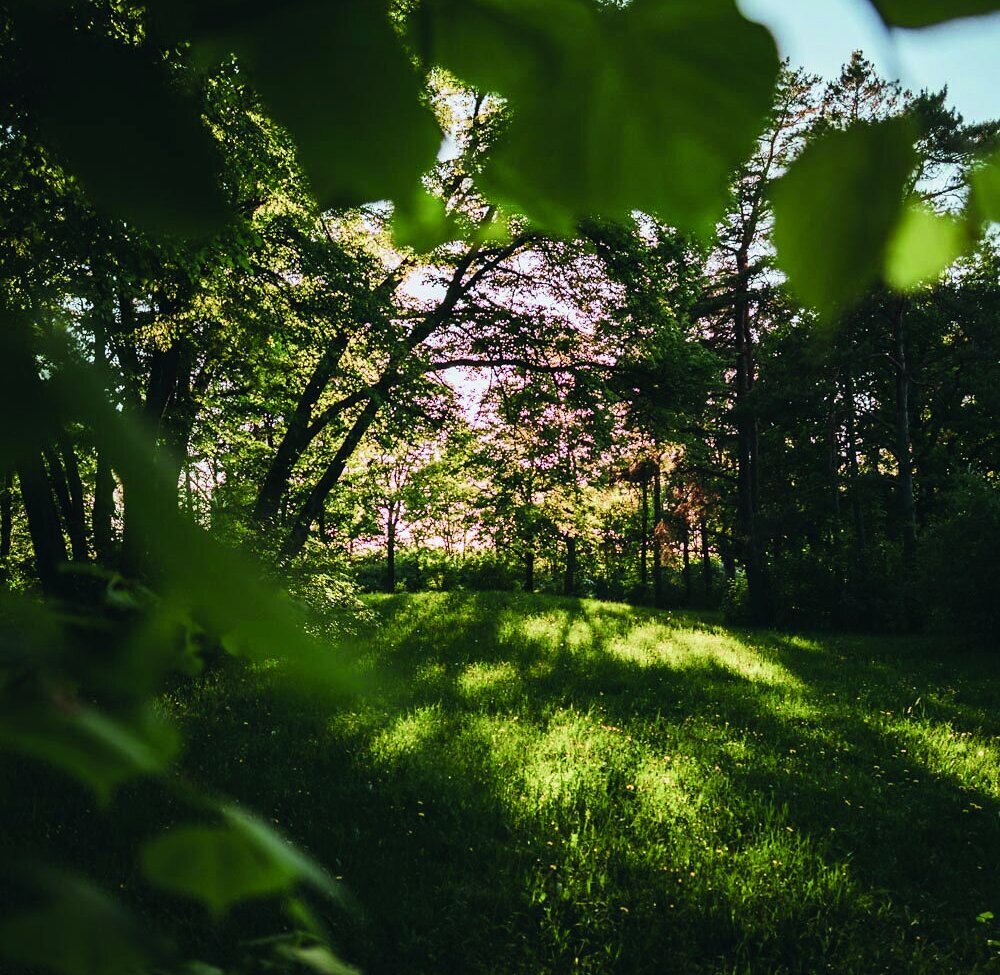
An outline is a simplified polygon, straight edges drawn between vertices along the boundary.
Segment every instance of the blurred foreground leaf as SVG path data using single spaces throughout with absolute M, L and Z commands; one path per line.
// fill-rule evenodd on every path
M 443 244 L 461 237 L 460 229 L 448 213 L 442 200 L 436 196 L 422 190 L 396 204 L 393 215 L 392 228 L 393 238 L 397 245 L 410 248 L 419 253 L 428 253 Z
M 283 946 L 280 953 L 290 960 L 322 975 L 358 975 L 358 969 L 341 962 L 329 949 L 321 945 L 316 945 L 307 947 Z
M 902 291 L 911 289 L 921 283 L 935 279 L 963 253 L 969 241 L 969 236 L 962 221 L 950 214 L 940 214 L 920 205 L 911 205 L 906 211 L 889 245 L 885 273 L 886 281 L 893 287 Z
M 91 787 L 102 801 L 108 801 L 116 786 L 130 777 L 160 773 L 178 752 L 179 738 L 173 726 L 150 710 L 142 711 L 129 725 L 91 708 L 80 708 L 65 712 L 37 707 L 9 711 L 0 718 L 0 746 L 47 762 L 74 776 Z
M 17 17 L 14 28 L 23 34 L 26 103 L 45 140 L 95 203 L 111 214 L 154 232 L 197 236 L 219 229 L 227 212 L 217 180 L 221 165 L 211 135 L 202 122 L 197 102 L 178 91 L 153 51 L 125 45 L 83 30 L 76 30 L 36 9 Z
M 390 23 L 388 5 L 378 0 L 297 0 L 281 3 L 262 3 L 251 0 L 158 0 L 150 5 L 156 25 L 174 39 L 191 41 L 196 59 L 209 66 L 233 54 L 275 120 L 290 131 L 321 207 L 340 207 L 389 198 L 402 200 L 414 192 L 421 174 L 433 164 L 442 136 L 430 110 L 421 103 L 421 83 Z
M 908 28 L 916 28 L 928 26 L 960 18 L 984 15 L 1000 9 L 1000 5 L 994 0 L 870 0 L 888 25 Z
M 477 89 L 499 93 L 508 100 L 512 117 L 484 172 L 484 188 L 496 201 L 510 204 L 544 226 L 568 234 L 583 216 L 624 217 L 637 208 L 659 215 L 681 229 L 708 232 L 720 214 L 732 170 L 745 158 L 769 108 L 779 62 L 773 40 L 764 28 L 745 19 L 731 0 L 637 0 L 622 7 L 579 0 L 430 0 L 421 7 L 413 32 L 415 46 L 427 65 L 440 64 Z
M 877 281 L 883 271 L 889 242 L 903 212 L 907 184 L 916 159 L 911 124 L 902 118 L 878 123 L 857 125 L 850 129 L 832 133 L 810 144 L 774 189 L 775 239 L 779 265 L 788 276 L 790 288 L 804 301 L 828 317 L 837 314 Z
M 244 836 L 228 828 L 193 826 L 173 829 L 148 843 L 142 851 L 143 869 L 149 880 L 166 891 L 202 901 L 213 914 L 221 914 L 233 904 L 243 900 L 278 893 L 288 889 L 295 881 L 295 873 L 275 862 Z
M 225 824 L 221 826 L 190 826 L 173 829 L 147 843 L 142 852 L 143 869 L 150 881 L 166 890 L 201 901 L 213 914 L 221 914 L 235 903 L 245 900 L 285 892 L 298 882 L 308 883 L 330 896 L 339 896 L 339 887 L 320 867 L 297 850 L 265 824 L 236 807 L 228 806 L 224 808 Z
M 26 966 L 40 966 L 62 975 L 134 975 L 147 971 L 145 946 L 151 942 L 147 933 L 142 931 L 124 910 L 98 889 L 85 882 L 71 878 L 61 877 L 52 883 L 55 899 L 46 907 L 13 915 L 0 923 L 0 955 Z
M 970 209 L 972 218 L 980 223 L 1000 222 L 1000 152 L 998 152 L 974 170 L 971 176 L 971 186 Z

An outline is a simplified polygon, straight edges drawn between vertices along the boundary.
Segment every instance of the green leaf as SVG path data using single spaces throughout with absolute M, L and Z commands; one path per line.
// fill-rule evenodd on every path
M 233 904 L 247 899 L 285 892 L 298 882 L 308 883 L 332 897 L 341 897 L 340 888 L 320 866 L 305 856 L 264 823 L 233 805 L 223 808 L 226 823 L 221 826 L 190 826 L 176 828 L 148 842 L 142 852 L 142 867 L 149 880 L 166 890 L 202 901 L 213 914 L 221 914 Z
M 223 806 L 223 812 L 230 826 L 253 843 L 284 869 L 291 871 L 298 880 L 309 884 L 317 890 L 335 900 L 345 900 L 346 896 L 341 885 L 334 881 L 320 865 L 305 855 L 261 819 L 234 805 Z
M 1000 5 L 994 0 L 870 0 L 882 18 L 888 25 L 907 28 L 919 28 L 961 18 L 985 15 L 1000 9 Z
M 143 870 L 150 881 L 165 890 L 201 901 L 214 915 L 220 915 L 233 904 L 247 899 L 279 893 L 290 888 L 296 880 L 295 872 L 272 858 L 256 844 L 239 832 L 226 827 L 188 826 L 174 829 L 147 843 L 141 853 Z
M 61 878 L 56 898 L 47 907 L 14 915 L 0 924 L 0 953 L 11 960 L 27 966 L 40 966 L 63 975 L 136 975 L 147 970 L 143 939 L 133 920 L 105 894 L 88 884 L 74 879 Z
M 218 183 L 220 163 L 212 137 L 200 118 L 199 106 L 174 86 L 155 53 L 64 26 L 45 17 L 40 25 L 32 16 L 19 19 L 30 64 L 25 66 L 29 109 L 44 138 L 96 205 L 151 232 L 197 236 L 212 232 L 223 224 L 227 212 Z
M 274 120 L 289 130 L 297 145 L 300 159 L 321 206 L 349 206 L 380 199 L 404 199 L 414 192 L 421 174 L 433 165 L 442 135 L 430 110 L 421 103 L 422 85 L 390 21 L 387 3 L 376 0 L 300 0 L 268 5 L 250 0 L 160 0 L 152 5 L 155 23 L 172 36 L 191 40 L 197 58 L 210 64 L 234 53 Z
M 788 276 L 790 288 L 804 301 L 828 316 L 838 313 L 878 280 L 883 271 L 887 249 L 903 211 L 906 186 L 916 160 L 911 124 L 901 118 L 878 123 L 857 125 L 845 131 L 828 134 L 808 147 L 776 186 L 773 195 L 775 219 L 774 237 L 779 265 Z
M 322 975 L 358 975 L 359 970 L 342 962 L 326 947 L 319 945 L 306 947 L 284 946 L 280 949 L 281 954 L 293 961 Z
M 637 208 L 657 215 L 677 227 L 707 233 L 721 212 L 732 171 L 747 156 L 769 108 L 779 64 L 773 40 L 765 29 L 744 19 L 732 0 L 637 0 L 622 7 L 583 0 L 427 0 L 413 28 L 414 44 L 427 64 L 440 64 L 477 89 L 499 93 L 509 101 L 510 124 L 488 161 L 483 184 L 488 194 L 551 229 L 568 234 L 578 219 L 592 214 L 621 219 Z
M 461 238 L 460 229 L 447 212 L 441 199 L 422 190 L 397 203 L 393 214 L 392 231 L 394 240 L 399 246 L 411 248 L 418 253 L 428 253 L 443 244 Z
M 937 213 L 922 205 L 911 205 L 906 211 L 891 240 L 887 254 L 885 273 L 887 283 L 901 291 L 909 290 L 924 282 L 934 280 L 964 252 L 969 240 L 964 224 L 952 215 Z
M 76 777 L 91 787 L 102 801 L 107 802 L 118 784 L 130 778 L 160 773 L 178 751 L 179 739 L 173 726 L 151 711 L 143 711 L 128 725 L 92 709 L 80 709 L 66 713 L 39 708 L 9 712 L 0 719 L 0 745 L 49 763 Z
M 1000 152 L 997 152 L 982 164 L 974 169 L 971 176 L 970 212 L 973 220 L 979 223 L 1000 222 Z
M 976 921 L 980 923 L 987 923 L 994 920 L 994 916 L 993 912 L 989 911 L 985 911 L 976 916 Z

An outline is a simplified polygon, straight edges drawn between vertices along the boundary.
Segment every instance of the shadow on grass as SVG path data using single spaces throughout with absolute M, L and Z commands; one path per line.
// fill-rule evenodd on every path
M 995 735 L 1000 682 L 995 666 L 981 658 L 942 659 L 898 641 L 810 639 L 730 631 L 687 617 L 584 601 L 493 595 L 439 594 L 378 599 L 379 627 L 359 636 L 368 667 L 382 676 L 377 693 L 333 716 L 273 700 L 263 674 L 202 688 L 186 705 L 193 734 L 187 767 L 267 814 L 343 877 L 365 908 L 365 918 L 339 928 L 345 953 L 370 973 L 409 972 L 987 972 L 997 960 L 977 913 L 998 909 L 1000 832 Z

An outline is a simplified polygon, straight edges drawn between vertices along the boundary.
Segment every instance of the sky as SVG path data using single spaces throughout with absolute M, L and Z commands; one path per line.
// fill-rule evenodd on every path
M 961 21 L 918 31 L 886 31 L 868 3 L 863 0 L 737 0 L 745 15 L 768 26 L 776 37 L 782 55 L 811 72 L 828 78 L 836 75 L 853 50 L 860 48 L 885 76 L 899 79 L 908 88 L 937 90 L 947 84 L 951 102 L 969 122 L 1000 117 L 1000 14 Z

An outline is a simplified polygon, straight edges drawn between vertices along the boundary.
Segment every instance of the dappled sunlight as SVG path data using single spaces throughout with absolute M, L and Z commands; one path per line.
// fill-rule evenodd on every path
M 404 755 L 415 753 L 443 731 L 443 711 L 438 707 L 426 707 L 399 717 L 387 728 L 377 733 L 371 744 L 371 753 L 377 761 L 391 761 L 400 759 Z
M 959 732 L 947 724 L 912 718 L 882 719 L 884 732 L 898 742 L 896 754 L 913 766 L 912 776 L 928 773 L 962 783 L 965 790 L 976 790 L 995 800 L 1000 800 L 1000 741 L 967 732 Z M 913 778 L 914 784 L 920 780 Z
M 593 716 L 570 711 L 558 711 L 552 718 L 547 727 L 523 758 L 522 775 L 525 803 L 542 811 L 548 807 L 583 808 L 606 796 L 624 772 L 630 749 L 623 747 L 614 730 L 599 724 Z M 624 801 L 625 782 L 618 784 Z
M 546 958 L 586 952 L 589 937 L 615 954 L 591 963 L 591 972 L 612 971 L 627 956 L 632 970 L 646 958 L 681 958 L 681 971 L 727 944 L 736 952 L 808 939 L 817 958 L 867 936 L 891 945 L 890 960 L 926 949 L 933 960 L 943 931 L 972 954 L 986 946 L 974 922 L 996 888 L 999 748 L 986 729 L 967 725 L 988 698 L 933 658 L 914 656 L 905 642 L 820 639 L 726 629 L 712 622 L 584 600 L 493 594 L 432 594 L 378 599 L 379 623 L 366 635 L 385 671 L 382 694 L 329 714 L 312 733 L 295 713 L 274 721 L 279 734 L 262 740 L 225 708 L 234 704 L 234 692 L 211 683 L 198 707 L 214 709 L 207 743 L 220 741 L 228 721 L 240 737 L 239 760 L 224 767 L 249 773 L 276 756 L 284 772 L 270 783 L 276 817 L 305 825 L 307 846 L 334 857 L 348 884 L 369 904 L 399 904 L 412 938 L 452 930 L 470 917 L 522 940 L 544 920 Z M 287 756 L 294 753 L 325 785 L 306 808 L 307 785 L 289 779 Z M 267 673 L 247 676 L 245 691 L 257 709 Z M 252 775 L 245 791 L 258 796 L 262 781 Z M 847 971 L 866 971 L 860 956 Z M 215 747 L 204 761 L 221 764 Z
M 465 668 L 457 678 L 458 691 L 473 705 L 491 705 L 512 704 L 520 693 L 522 686 L 522 679 L 517 669 L 510 663 L 505 661 L 497 664 L 474 663 Z
M 804 684 L 789 671 L 769 657 L 731 635 L 716 631 L 700 630 L 682 630 L 668 624 L 648 621 L 629 628 L 608 642 L 602 649 L 611 656 L 644 667 L 667 666 L 680 669 L 696 667 L 717 666 L 752 682 L 768 684 L 794 691 L 804 691 Z
M 681 631 L 674 633 L 673 642 L 693 661 L 711 661 L 751 681 L 781 686 L 793 690 L 804 690 L 804 685 L 791 672 L 736 638 L 715 633 Z

